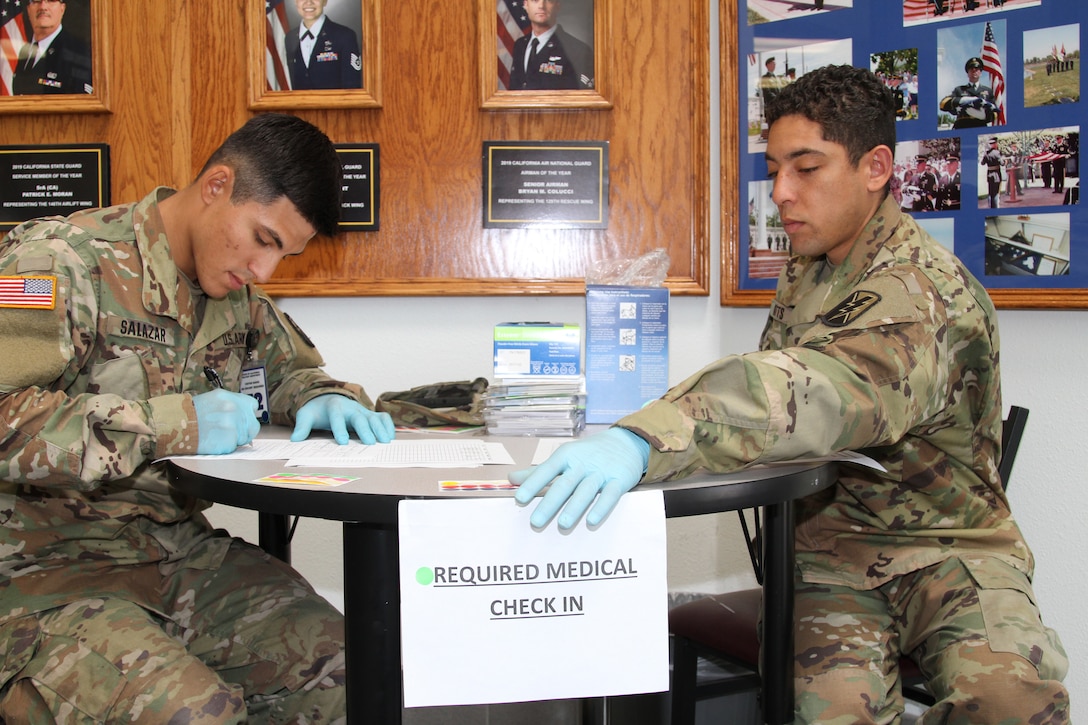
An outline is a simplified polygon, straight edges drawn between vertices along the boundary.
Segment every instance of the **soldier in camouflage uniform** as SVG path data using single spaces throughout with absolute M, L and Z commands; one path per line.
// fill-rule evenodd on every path
M 766 159 L 776 201 L 795 254 L 781 274 L 759 351 L 716 361 L 603 433 L 563 446 L 535 470 L 513 474 L 523 504 L 551 483 L 530 520 L 541 527 L 557 514 L 560 528 L 573 526 L 595 500 L 586 522 L 599 523 L 623 493 L 641 481 L 670 480 L 704 469 L 725 472 L 756 464 L 860 450 L 883 464 L 888 473 L 841 463 L 838 484 L 798 505 L 796 619 L 796 723 L 898 723 L 904 707 L 897 664 L 901 652 L 917 660 L 938 703 L 921 718 L 922 723 L 1069 722 L 1068 694 L 1061 682 L 1068 664 L 1056 634 L 1042 624 L 1031 585 L 1034 560 L 1011 514 L 999 477 L 1001 403 L 996 312 L 985 290 L 955 258 L 898 208 L 888 193 L 895 143 L 894 100 L 873 73 L 843 65 L 812 71 L 784 90 L 772 107 Z
M 297 572 L 258 549 L 212 528 L 201 512 L 209 505 L 170 489 L 160 456 L 228 452 L 254 438 L 263 395 L 272 423 L 295 424 L 294 439 L 306 438 L 312 428 L 329 429 L 343 443 L 351 430 L 367 443 L 392 439 L 392 423 L 386 414 L 375 414 L 362 387 L 329 379 L 312 344 L 253 282 L 267 281 L 283 256 L 300 253 L 314 233 L 335 234 L 339 215 L 340 164 L 334 147 L 320 130 L 290 115 L 259 115 L 229 137 L 192 184 L 179 191 L 160 187 L 137 203 L 25 222 L 0 241 L 0 611 L 0 721 L 40 723 L 331 723 L 345 720 L 343 619 Z M 244 379 L 253 395 L 237 393 Z

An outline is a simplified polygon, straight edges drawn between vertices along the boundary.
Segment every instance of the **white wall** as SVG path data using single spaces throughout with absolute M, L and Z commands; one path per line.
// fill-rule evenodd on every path
M 1004 407 L 1014 403 L 1030 408 L 1029 421 L 1008 492 L 1012 508 L 1037 559 L 1035 588 L 1046 623 L 1060 633 L 1072 664 L 1066 681 L 1075 708 L 1088 691 L 1088 619 L 1082 615 L 1088 598 L 1088 571 L 1085 564 L 1085 519 L 1088 514 L 1088 493 L 1083 456 L 1088 419 L 1088 376 L 1082 361 L 1088 358 L 1088 337 L 1077 334 L 1078 325 L 1088 325 L 1088 312 L 1000 311 Z M 585 324 L 583 297 L 494 298 L 443 298 L 286 299 L 280 304 L 307 332 L 323 353 L 332 376 L 362 383 L 371 395 L 439 381 L 491 377 L 493 324 L 503 321 L 541 319 Z M 669 520 L 669 591 L 722 592 L 754 584 L 735 514 Z M 764 310 L 721 308 L 716 278 L 708 297 L 673 297 L 670 310 L 670 381 L 673 385 L 704 364 L 724 355 L 749 351 L 756 345 L 766 314 Z M 293 548 L 293 563 L 329 600 L 342 607 L 343 576 L 339 524 L 310 519 L 300 521 Z M 216 506 L 212 510 L 212 522 L 256 543 L 256 513 Z M 719 269 L 718 209 L 712 210 L 711 270 Z M 711 103 L 712 141 L 717 138 L 717 93 Z M 711 58 L 717 58 L 717 32 L 711 31 Z M 711 2 L 711 29 L 717 28 L 717 3 Z M 712 143 L 711 168 L 718 168 L 717 143 Z M 710 199 L 719 199 L 717 179 L 712 177 Z

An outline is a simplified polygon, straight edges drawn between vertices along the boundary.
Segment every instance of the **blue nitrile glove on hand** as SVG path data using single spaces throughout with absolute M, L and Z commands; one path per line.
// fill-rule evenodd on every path
M 303 405 L 296 414 L 296 424 L 290 439 L 294 442 L 305 440 L 314 429 L 331 431 L 336 442 L 342 446 L 350 441 L 349 425 L 363 444 L 388 443 L 394 439 L 395 427 L 391 417 L 387 414 L 373 411 L 350 398 L 339 394 L 325 394 L 312 399 Z
M 197 453 L 207 455 L 219 455 L 233 452 L 236 448 L 250 443 L 260 430 L 260 423 L 256 416 L 258 405 L 257 400 L 251 396 L 222 389 L 215 389 L 209 392 L 193 396 L 198 426 L 198 440 Z
M 648 442 L 626 429 L 615 427 L 583 439 L 563 444 L 545 461 L 534 468 L 513 472 L 508 479 L 519 487 L 514 498 L 521 504 L 528 504 L 546 485 L 550 487 L 531 515 L 530 522 L 534 527 L 543 528 L 563 508 L 557 524 L 561 530 L 572 529 L 596 498 L 596 503 L 586 518 L 587 525 L 597 526 L 613 509 L 622 495 L 639 483 L 647 467 L 650 447 Z

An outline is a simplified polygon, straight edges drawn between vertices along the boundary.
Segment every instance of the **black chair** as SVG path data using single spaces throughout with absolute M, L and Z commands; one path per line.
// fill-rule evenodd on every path
M 757 630 L 761 608 L 762 588 L 756 588 L 703 597 L 674 608 L 669 613 L 669 628 L 673 638 L 673 661 L 671 695 L 671 725 L 688 725 L 695 722 L 696 702 L 739 692 L 759 690 L 761 681 L 758 669 L 760 647 Z M 1028 409 L 1012 405 L 1002 428 L 1002 456 L 999 465 L 1000 480 L 1006 489 L 1028 416 Z M 904 697 L 925 705 L 933 705 L 933 698 L 924 688 L 924 678 L 916 663 L 906 655 L 899 662 Z M 762 533 L 758 511 L 749 513 L 738 511 L 757 580 L 762 585 Z M 722 676 L 705 683 L 697 682 L 698 661 L 701 657 L 726 668 Z M 749 524 L 748 517 L 754 514 L 754 522 Z

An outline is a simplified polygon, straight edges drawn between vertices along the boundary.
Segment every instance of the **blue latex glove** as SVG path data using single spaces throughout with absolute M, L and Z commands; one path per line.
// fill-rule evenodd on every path
M 611 512 L 622 495 L 639 483 L 647 467 L 650 447 L 648 442 L 628 430 L 617 427 L 562 445 L 545 461 L 533 469 L 520 470 L 510 474 L 509 481 L 519 486 L 514 498 L 521 504 L 528 504 L 546 485 L 550 487 L 531 515 L 530 522 L 534 527 L 543 528 L 562 509 L 558 522 L 559 529 L 566 530 L 572 529 L 596 498 L 596 503 L 586 518 L 587 525 L 596 526 Z
M 296 424 L 290 439 L 295 442 L 305 440 L 314 429 L 331 431 L 336 442 L 342 446 L 350 441 L 349 425 L 363 444 L 387 443 L 393 440 L 395 429 L 392 419 L 388 414 L 375 412 L 348 397 L 337 394 L 325 394 L 312 399 L 303 405 L 296 414 Z
M 250 443 L 260 430 L 260 423 L 256 416 L 258 405 L 257 400 L 251 396 L 222 389 L 215 389 L 193 397 L 198 427 L 198 440 L 197 453 L 213 455 L 231 453 L 238 447 Z

